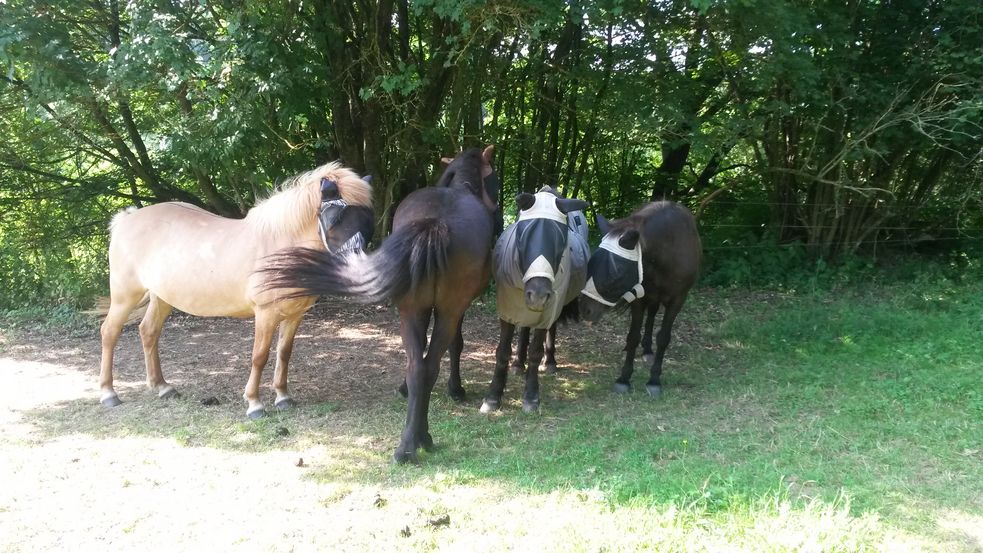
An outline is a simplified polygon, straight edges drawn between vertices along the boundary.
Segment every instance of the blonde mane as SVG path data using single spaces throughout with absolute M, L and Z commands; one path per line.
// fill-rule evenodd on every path
M 336 182 L 342 198 L 350 205 L 372 207 L 372 187 L 358 176 L 355 172 L 337 162 L 331 162 L 306 172 L 291 177 L 282 183 L 280 190 L 268 198 L 261 201 L 247 213 L 245 221 L 256 228 L 263 234 L 275 237 L 297 237 L 310 230 L 316 221 L 321 199 L 320 184 L 323 177 Z

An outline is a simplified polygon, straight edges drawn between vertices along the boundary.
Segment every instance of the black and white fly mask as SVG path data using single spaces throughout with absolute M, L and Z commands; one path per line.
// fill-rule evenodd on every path
M 356 232 L 345 242 L 340 247 L 333 251 L 329 244 L 328 236 L 330 231 L 341 219 L 349 205 L 341 196 L 337 183 L 327 178 L 321 178 L 321 202 L 318 219 L 318 231 L 323 244 L 329 253 L 338 254 L 353 251 L 361 251 L 365 246 L 367 241 L 361 232 Z
M 583 200 L 560 198 L 549 191 L 535 194 L 521 193 L 515 200 L 519 209 L 518 220 L 503 231 L 493 251 L 493 272 L 496 284 L 496 305 L 500 319 L 519 326 L 540 329 L 549 328 L 556 320 L 565 305 L 578 297 L 587 279 L 587 261 L 591 254 L 586 240 L 581 233 L 587 231 L 578 224 L 585 222 L 582 211 L 587 205 Z
M 535 193 L 535 202 L 530 208 L 520 211 L 516 224 L 517 250 L 523 283 L 535 277 L 546 277 L 550 282 L 554 281 L 563 255 L 567 247 L 568 231 L 567 216 L 557 207 L 555 195 L 545 192 Z
M 631 249 L 627 249 L 618 244 L 621 236 L 609 232 L 603 239 L 598 248 L 592 255 L 588 264 L 588 280 L 582 293 L 602 304 L 610 307 L 623 300 L 629 303 L 645 295 L 642 284 L 643 268 L 640 241 Z

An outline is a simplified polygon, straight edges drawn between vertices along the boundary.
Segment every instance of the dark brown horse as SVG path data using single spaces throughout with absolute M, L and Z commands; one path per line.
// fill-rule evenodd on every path
M 431 393 L 438 375 L 440 359 L 450 346 L 452 358 L 460 356 L 462 317 L 473 299 L 486 289 L 491 273 L 491 251 L 495 212 L 497 208 L 498 182 L 491 164 L 494 147 L 488 146 L 485 150 L 469 149 L 458 155 L 447 167 L 436 186 L 415 191 L 403 200 L 395 212 L 392 233 L 374 253 L 333 257 L 316 250 L 299 248 L 273 258 L 265 272 L 267 288 L 295 288 L 298 295 L 343 295 L 361 303 L 395 302 L 400 312 L 400 330 L 407 358 L 406 379 L 408 390 L 407 420 L 394 456 L 397 462 L 417 462 L 417 448 L 432 449 L 433 441 L 428 426 L 428 411 Z M 428 345 L 427 332 L 432 318 L 433 328 Z
M 598 215 L 598 224 L 604 235 L 600 246 L 591 257 L 588 269 L 588 282 L 580 298 L 580 315 L 586 322 L 594 321 L 612 307 L 630 304 L 631 320 L 625 347 L 626 355 L 620 376 L 613 387 L 616 393 L 630 392 L 635 354 L 639 341 L 642 322 L 647 310 L 649 318 L 646 324 L 648 352 L 651 353 L 651 336 L 654 317 L 661 306 L 664 310 L 662 323 L 656 339 L 657 346 L 646 388 L 651 397 L 661 394 L 661 375 L 664 356 L 671 339 L 671 329 L 698 274 L 702 253 L 702 248 L 695 219 L 690 211 L 679 204 L 663 201 L 646 204 L 626 218 L 610 224 Z

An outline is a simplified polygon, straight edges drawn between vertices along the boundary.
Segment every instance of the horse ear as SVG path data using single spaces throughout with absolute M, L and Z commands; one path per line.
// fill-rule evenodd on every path
M 562 213 L 566 214 L 572 211 L 583 211 L 588 205 L 586 201 L 579 199 L 573 199 L 557 198 L 556 203 L 557 207 Z
M 362 180 L 367 184 L 371 184 L 373 180 L 373 176 L 371 174 L 367 174 L 362 177 Z
M 606 235 L 610 230 L 610 224 L 604 216 L 596 212 L 595 215 L 597 225 L 602 234 L 602 235 Z
M 447 167 L 453 160 L 453 158 L 447 157 L 442 157 L 440 161 L 440 162 L 443 167 Z
M 516 204 L 520 211 L 529 209 L 533 206 L 536 200 L 535 195 L 527 193 L 522 193 L 516 197 Z
M 640 236 L 639 231 L 632 229 L 625 232 L 620 238 L 618 244 L 623 248 L 631 250 L 635 248 L 638 243 Z
M 321 200 L 324 201 L 336 200 L 342 198 L 337 183 L 327 178 L 321 178 Z
M 494 162 L 494 151 L 495 145 L 489 145 L 482 151 L 482 157 L 485 162 L 490 165 Z

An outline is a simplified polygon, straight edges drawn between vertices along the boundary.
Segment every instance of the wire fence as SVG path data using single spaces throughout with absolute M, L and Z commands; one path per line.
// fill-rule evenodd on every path
M 915 245 L 921 242 L 978 242 L 983 241 L 983 236 L 973 237 L 964 237 L 954 237 L 932 238 L 923 240 L 911 239 L 905 239 L 865 240 L 857 242 L 847 242 L 851 245 L 883 245 L 898 244 Z M 722 245 L 708 246 L 704 245 L 703 249 L 708 251 L 723 250 L 771 249 L 780 248 L 808 248 L 810 246 L 801 242 L 791 242 L 793 243 L 778 244 L 774 243 L 741 245 Z

